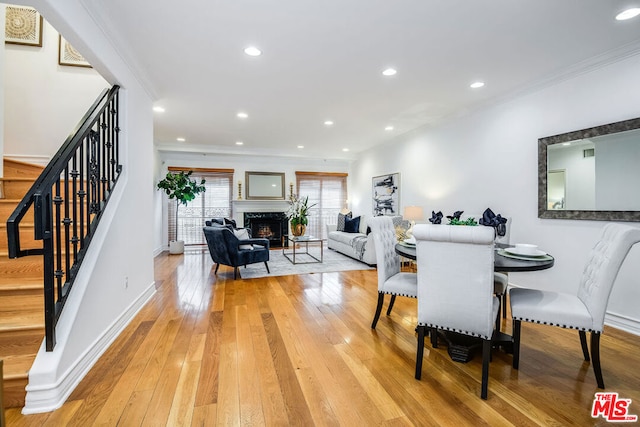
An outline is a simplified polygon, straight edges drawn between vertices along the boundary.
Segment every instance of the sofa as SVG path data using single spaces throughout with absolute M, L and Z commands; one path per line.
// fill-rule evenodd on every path
M 362 214 L 357 230 L 343 231 L 338 231 L 339 224 L 327 225 L 327 247 L 348 256 L 372 266 L 376 264 L 376 254 L 373 239 L 370 237 L 367 217 Z M 399 224 L 402 220 L 401 216 L 392 217 L 395 225 Z

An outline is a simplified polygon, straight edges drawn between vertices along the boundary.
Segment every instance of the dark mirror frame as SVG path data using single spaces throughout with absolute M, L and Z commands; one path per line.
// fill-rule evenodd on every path
M 627 120 L 590 128 L 542 138 L 538 139 L 538 217 L 550 219 L 592 220 L 615 221 L 640 221 L 640 211 L 612 211 L 580 210 L 547 210 L 547 147 L 550 145 L 600 136 L 638 129 L 640 128 L 640 118 L 635 118 Z

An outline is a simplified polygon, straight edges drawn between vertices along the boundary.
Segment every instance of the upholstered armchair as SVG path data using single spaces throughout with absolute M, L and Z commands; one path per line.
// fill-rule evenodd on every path
M 236 279 L 238 274 L 238 267 L 263 261 L 269 274 L 269 267 L 268 267 L 270 244 L 268 239 L 260 238 L 249 238 L 247 233 L 246 238 L 240 239 L 231 228 L 226 226 L 215 225 L 202 228 L 204 233 L 212 260 L 216 263 L 215 274 L 217 274 L 220 264 L 234 267 L 234 279 Z M 246 233 L 245 229 L 235 231 L 241 231 Z
M 640 229 L 630 226 L 610 223 L 604 227 L 600 239 L 591 250 L 584 268 L 576 295 L 535 289 L 514 288 L 509 291 L 513 326 L 514 353 L 513 358 L 513 369 L 519 369 L 521 326 L 522 321 L 562 327 L 578 330 L 585 361 L 590 361 L 586 337 L 586 331 L 590 332 L 592 364 L 598 387 L 604 389 L 604 383 L 601 370 L 599 346 L 604 324 L 604 318 L 610 294 L 619 270 L 631 247 L 640 241 Z
M 370 238 L 373 236 L 376 256 L 378 279 L 378 302 L 371 328 L 375 329 L 380 316 L 386 293 L 391 296 L 387 312 L 389 316 L 391 312 L 397 295 L 413 298 L 417 298 L 417 275 L 414 273 L 400 271 L 400 260 L 399 255 L 395 253 L 395 246 L 397 242 L 396 233 L 392 218 L 388 216 L 373 217 L 369 221 L 369 225 L 371 229 Z
M 427 330 L 431 333 L 432 346 L 437 347 L 437 330 L 444 330 L 479 338 L 482 342 L 483 356 L 481 394 L 482 399 L 487 399 L 489 365 L 495 324 L 498 315 L 499 299 L 493 295 L 494 287 L 494 230 L 488 227 L 453 225 L 431 225 L 421 224 L 415 226 L 413 234 L 416 239 L 418 271 L 418 336 L 415 377 L 418 381 L 421 377 L 424 341 Z

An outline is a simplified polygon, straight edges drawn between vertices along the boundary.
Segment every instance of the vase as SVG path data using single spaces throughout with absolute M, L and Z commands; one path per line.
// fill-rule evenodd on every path
M 298 224 L 294 225 L 292 223 L 291 228 L 292 235 L 298 237 L 298 236 L 302 236 L 305 234 L 306 230 L 306 226 L 302 224 Z

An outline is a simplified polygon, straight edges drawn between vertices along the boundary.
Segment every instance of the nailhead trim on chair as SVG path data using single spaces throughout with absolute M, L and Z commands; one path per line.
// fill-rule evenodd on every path
M 568 325 L 564 325 L 557 323 L 542 321 L 531 319 L 520 317 L 513 317 L 513 320 L 517 320 L 540 324 L 555 326 L 562 327 L 562 328 L 580 330 L 587 332 L 593 332 L 602 333 L 602 331 L 600 330 L 596 330 L 589 328 L 581 328 Z
M 427 324 L 420 322 L 419 321 L 418 326 L 425 326 L 429 328 L 434 328 L 459 333 L 466 335 L 475 337 L 479 337 L 483 339 L 488 339 L 492 338 L 481 334 L 477 334 L 472 332 L 460 330 L 458 329 L 446 327 L 441 327 L 443 326 L 427 323 Z
M 414 295 L 407 294 L 401 293 L 385 292 L 381 292 L 388 295 L 404 296 L 402 297 L 416 298 L 416 296 Z

